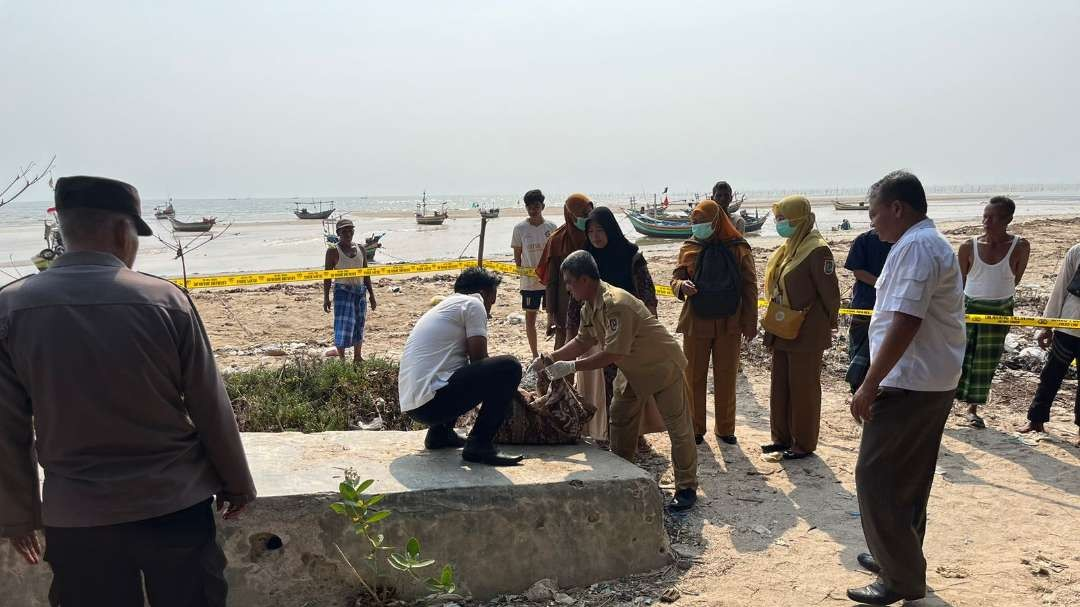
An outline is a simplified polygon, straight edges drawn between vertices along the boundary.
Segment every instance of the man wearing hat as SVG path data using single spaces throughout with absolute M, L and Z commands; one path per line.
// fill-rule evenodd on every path
M 27 277 L 0 289 L 0 487 L 0 533 L 30 565 L 42 559 L 37 530 L 43 528 L 53 577 L 50 602 L 65 607 L 100 605 L 142 607 L 144 588 L 151 606 L 225 605 L 224 555 L 216 542 L 214 503 L 226 519 L 236 517 L 255 497 L 256 492 L 231 406 L 200 319 L 188 295 L 169 281 L 132 271 L 141 237 L 153 233 L 142 219 L 138 191 L 127 183 L 96 177 L 64 177 L 56 182 L 55 198 L 67 251 L 47 272 Z M 28 594 L 4 598 L 14 604 L 25 604 L 42 599 Z M 43 501 L 39 489 L 38 464 L 44 469 Z
M 338 355 L 344 361 L 346 348 L 353 347 L 354 353 L 354 362 L 360 362 L 362 358 L 362 346 L 367 310 L 365 294 L 369 297 L 372 312 L 376 309 L 377 304 L 369 276 L 362 277 L 350 277 L 324 280 L 324 311 L 329 313 L 332 306 L 334 313 L 334 340 Z M 342 270 L 366 268 L 366 256 L 364 251 L 353 243 L 355 228 L 351 220 L 343 218 L 336 222 L 336 232 L 339 239 L 337 244 L 332 248 L 327 249 L 325 257 L 325 270 Z M 333 302 L 330 297 L 331 282 L 333 282 Z

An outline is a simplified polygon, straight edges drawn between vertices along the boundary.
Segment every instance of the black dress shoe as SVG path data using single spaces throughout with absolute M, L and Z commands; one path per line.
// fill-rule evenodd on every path
M 848 598 L 856 602 L 871 605 L 890 605 L 905 600 L 914 600 L 922 598 L 925 595 L 913 596 L 906 596 L 890 589 L 880 580 L 874 583 L 864 587 L 848 589 L 847 594 Z
M 472 447 L 467 445 L 462 452 L 462 457 L 465 461 L 473 463 L 480 463 L 493 466 L 512 466 L 516 465 L 522 461 L 524 455 L 518 454 L 509 454 L 503 453 L 494 448 L 494 446 L 483 448 Z
M 696 489 L 682 489 L 676 491 L 668 506 L 671 511 L 676 512 L 681 512 L 689 510 L 695 505 L 697 497 L 696 494 Z
M 722 441 L 727 444 L 732 445 L 737 444 L 737 439 L 735 435 L 724 435 L 722 436 L 718 435 L 718 440 Z
M 783 451 L 782 455 L 784 460 L 794 460 L 803 459 L 811 456 L 814 454 L 811 452 L 796 452 L 792 450 L 788 449 L 788 450 Z
M 790 448 L 788 445 L 784 445 L 776 443 L 770 443 L 772 444 L 762 445 L 760 450 L 764 453 L 769 453 L 786 451 Z
M 425 448 L 432 450 L 450 448 L 461 448 L 465 446 L 466 442 L 465 438 L 452 429 L 446 428 L 429 428 L 424 440 Z
M 880 573 L 881 569 L 873 555 L 869 553 L 861 553 L 857 555 L 857 563 L 864 569 L 873 573 Z
M 704 434 L 696 434 L 695 437 L 695 444 L 700 445 L 704 443 Z

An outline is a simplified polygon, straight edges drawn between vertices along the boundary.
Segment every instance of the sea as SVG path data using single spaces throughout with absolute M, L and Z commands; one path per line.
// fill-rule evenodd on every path
M 476 258 L 480 244 L 480 208 L 501 208 L 500 217 L 487 222 L 483 241 L 485 259 L 509 259 L 512 255 L 510 244 L 513 227 L 526 217 L 519 195 L 428 195 L 428 213 L 445 206 L 450 218 L 441 226 L 419 226 L 413 217 L 419 197 L 256 198 L 172 199 L 178 221 L 197 221 L 204 217 L 216 217 L 217 223 L 209 237 L 172 232 L 168 222 L 154 219 L 153 208 L 167 204 L 165 199 L 143 200 L 143 216 L 156 234 L 142 239 L 135 269 L 167 277 L 180 276 L 182 266 L 174 251 L 177 244 L 192 248 L 184 257 L 188 275 L 199 275 L 321 268 L 326 247 L 326 226 L 319 220 L 298 220 L 292 213 L 299 205 L 314 210 L 318 201 L 333 202 L 336 217 L 342 215 L 356 222 L 357 240 L 380 233 L 382 246 L 375 255 L 376 264 Z M 19 199 L 0 208 L 0 285 L 36 272 L 31 260 L 44 246 L 44 222 L 52 202 Z M 1016 218 L 1039 216 L 1080 216 L 1080 187 L 1073 191 L 1041 191 L 1012 193 L 1017 205 Z M 592 196 L 596 204 L 613 207 L 627 236 L 647 251 L 677 250 L 678 241 L 639 236 L 620 211 L 661 200 L 664 195 L 612 193 Z M 989 193 L 974 191 L 931 194 L 930 216 L 939 221 L 979 221 Z M 821 192 L 811 199 L 820 231 L 831 232 L 846 218 L 855 234 L 868 228 L 869 221 L 865 211 L 835 211 L 832 200 L 858 200 L 864 195 L 856 192 Z M 772 202 L 787 192 L 750 192 L 743 206 L 751 214 L 768 212 Z M 780 242 L 771 218 L 758 234 L 751 236 L 755 245 L 774 246 Z M 558 225 L 563 222 L 561 201 L 566 194 L 549 194 L 545 217 Z M 705 194 L 692 193 L 668 194 L 671 209 L 685 208 Z

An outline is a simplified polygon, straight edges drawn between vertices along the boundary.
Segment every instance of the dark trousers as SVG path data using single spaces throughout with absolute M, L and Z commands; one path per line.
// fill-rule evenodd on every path
M 46 559 L 54 572 L 49 599 L 52 607 L 144 607 L 144 591 L 151 607 L 225 607 L 228 587 L 224 577 L 225 555 L 217 544 L 212 502 L 209 500 L 183 510 L 156 518 L 116 525 L 78 528 L 45 527 Z
M 1063 380 L 1072 362 L 1080 356 L 1080 338 L 1058 331 L 1054 331 L 1052 345 L 1046 362 L 1040 376 L 1040 381 L 1027 416 L 1029 421 L 1037 423 L 1049 422 L 1051 406 L 1061 386 Z M 1074 422 L 1080 427 L 1080 387 L 1078 387 L 1074 407 Z
M 447 385 L 438 390 L 432 400 L 418 408 L 408 412 L 411 417 L 429 426 L 433 432 L 452 431 L 458 418 L 482 403 L 475 422 L 468 438 L 469 446 L 484 448 L 492 445 L 495 434 L 512 409 L 512 399 L 522 378 L 522 367 L 518 360 L 512 356 L 504 355 L 483 359 L 460 368 L 452 374 Z
M 855 476 L 863 531 L 869 549 L 881 567 L 881 578 L 887 586 L 906 597 L 922 597 L 925 593 L 926 562 L 922 550 L 926 527 L 926 511 L 944 427 L 950 411 L 955 390 L 943 392 L 925 392 L 885 389 L 871 406 L 872 419 L 864 424 Z

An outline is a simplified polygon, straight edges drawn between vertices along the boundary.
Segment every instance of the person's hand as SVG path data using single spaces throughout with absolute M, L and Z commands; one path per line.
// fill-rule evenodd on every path
M 872 417 L 871 410 L 871 406 L 877 397 L 879 389 L 879 385 L 872 385 L 864 381 L 853 396 L 850 406 L 850 411 L 855 421 L 861 425 L 865 421 L 870 421 Z
M 20 554 L 27 563 L 33 565 L 41 562 L 41 547 L 35 531 L 32 531 L 24 535 L 9 538 L 17 553 Z
M 536 357 L 531 363 L 527 369 L 527 372 L 530 373 L 538 374 L 545 369 L 546 365 L 544 362 L 544 358 L 542 355 Z
M 375 311 L 377 307 L 377 303 L 374 297 L 370 297 L 370 310 Z
M 748 342 L 753 340 L 757 337 L 758 333 L 756 326 L 747 326 L 742 329 L 742 333 L 744 337 Z
M 331 310 L 332 306 L 331 301 L 329 297 L 325 297 L 327 298 L 324 298 L 324 305 L 323 303 L 324 312 L 329 313 Z
M 224 494 L 219 494 L 216 499 L 216 503 L 217 511 L 222 514 L 222 517 L 227 520 L 237 518 L 241 512 L 245 510 L 247 506 L 252 500 L 247 496 Z
M 1037 342 L 1040 348 L 1044 350 L 1049 350 L 1051 346 L 1052 342 L 1052 329 L 1046 328 L 1039 333 L 1037 337 Z
M 556 380 L 573 374 L 576 370 L 576 361 L 557 361 L 546 367 L 545 372 L 551 380 Z
M 698 293 L 698 290 L 691 280 L 686 280 L 681 283 L 680 290 L 681 294 L 687 297 L 692 296 Z

